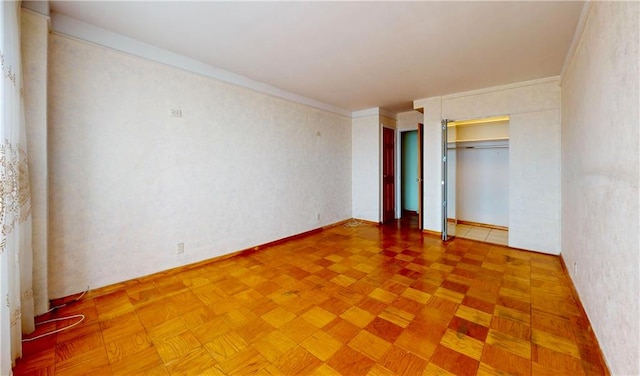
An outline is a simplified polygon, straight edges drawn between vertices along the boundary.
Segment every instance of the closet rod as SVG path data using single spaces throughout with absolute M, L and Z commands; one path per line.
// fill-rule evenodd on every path
M 458 149 L 483 149 L 502 148 L 509 148 L 509 146 L 507 145 L 498 145 L 494 146 L 468 146 L 454 147 L 450 147 L 446 148 L 449 150 Z

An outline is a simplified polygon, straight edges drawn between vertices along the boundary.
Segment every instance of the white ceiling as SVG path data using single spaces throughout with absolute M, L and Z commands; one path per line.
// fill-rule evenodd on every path
M 412 100 L 556 75 L 560 74 L 584 2 L 258 2 L 171 2 L 153 1 L 127 2 L 95 1 L 51 1 L 53 11 L 122 35 L 171 51 L 272 86 L 351 111 L 380 107 L 396 112 L 412 109 Z

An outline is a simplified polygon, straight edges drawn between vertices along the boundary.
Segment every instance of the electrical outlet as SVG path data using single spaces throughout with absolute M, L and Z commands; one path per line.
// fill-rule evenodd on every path
M 179 255 L 179 254 L 183 254 L 184 252 L 184 243 L 178 243 L 177 246 L 176 254 Z
M 574 277 L 577 277 L 578 269 L 577 263 L 574 263 L 573 266 L 573 273 Z
M 320 220 L 320 213 L 316 213 L 317 222 L 318 221 Z
M 181 109 L 170 109 L 170 116 L 173 117 L 182 117 L 182 113 Z

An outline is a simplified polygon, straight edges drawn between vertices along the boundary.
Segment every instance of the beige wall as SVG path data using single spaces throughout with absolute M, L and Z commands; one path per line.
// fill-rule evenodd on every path
M 562 253 L 582 302 L 596 334 L 612 374 L 621 375 L 640 375 L 640 243 L 638 235 L 639 215 L 640 147 L 639 112 L 640 94 L 639 27 L 640 2 L 592 2 L 592 7 L 574 55 L 565 68 L 562 84 Z
M 352 215 L 355 218 L 376 222 L 380 222 L 380 124 L 378 114 L 364 117 L 354 118 L 352 122 Z
M 404 131 L 417 130 L 418 124 L 423 122 L 423 114 L 417 111 L 413 110 L 412 111 L 408 111 L 397 114 L 397 129 L 400 131 Z
M 47 284 L 48 264 L 47 254 L 48 250 L 48 188 L 47 181 L 48 177 L 47 150 L 47 73 L 48 25 L 49 17 L 24 9 L 21 12 L 21 49 L 23 65 L 23 82 L 25 106 L 25 122 L 27 134 L 27 142 L 31 195 L 32 224 L 33 238 L 32 242 L 33 250 L 33 285 L 35 308 L 35 314 L 43 314 L 49 309 L 48 302 L 48 288 Z
M 356 113 L 352 121 L 352 217 L 379 223 L 382 219 L 381 209 L 382 205 L 382 195 L 381 178 L 382 174 L 381 155 L 381 143 L 382 127 L 395 129 L 397 120 L 391 117 L 386 110 L 379 108 L 372 108 Z
M 272 97 L 143 59 L 54 34 L 50 39 L 49 73 L 50 259 L 51 295 L 57 297 L 129 279 L 243 249 L 351 218 L 351 119 Z M 170 109 L 181 109 L 183 117 L 169 117 Z M 184 243 L 185 254 L 176 256 L 177 243 Z

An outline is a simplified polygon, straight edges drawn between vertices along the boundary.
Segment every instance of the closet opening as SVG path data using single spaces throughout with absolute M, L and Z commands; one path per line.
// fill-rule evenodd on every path
M 443 173 L 443 193 L 446 217 L 446 236 L 463 238 L 504 245 L 508 245 L 509 201 L 509 116 L 500 116 L 488 118 L 454 121 L 443 121 L 443 131 L 446 135 L 446 148 L 443 152 L 446 169 Z M 443 217 L 443 227 L 445 222 Z

